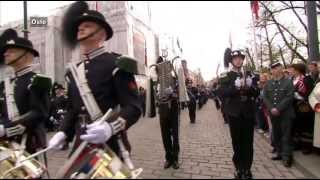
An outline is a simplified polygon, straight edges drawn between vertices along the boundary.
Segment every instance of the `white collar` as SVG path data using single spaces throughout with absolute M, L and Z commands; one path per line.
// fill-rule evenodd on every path
M 93 59 L 94 58 L 106 52 L 108 52 L 107 48 L 104 46 L 102 46 L 98 48 L 93 50 L 88 53 L 82 55 L 81 58 L 83 60 Z
M 31 65 L 27 66 L 27 67 L 20 70 L 16 72 L 15 73 L 16 77 L 20 77 L 28 73 L 33 71 L 33 67 L 34 66 Z

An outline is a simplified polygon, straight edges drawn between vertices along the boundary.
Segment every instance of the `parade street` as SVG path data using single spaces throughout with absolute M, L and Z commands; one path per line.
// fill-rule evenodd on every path
M 233 174 L 234 170 L 232 162 L 232 148 L 230 135 L 228 126 L 224 124 L 220 111 L 217 111 L 212 100 L 209 100 L 207 104 L 201 110 L 197 111 L 197 115 L 196 124 L 190 124 L 187 110 L 182 111 L 180 130 L 180 139 L 181 149 L 179 162 L 181 163 L 180 169 L 176 170 L 171 168 L 166 170 L 163 169 L 164 151 L 161 138 L 159 122 L 158 118 L 150 119 L 146 118 L 140 119 L 138 123 L 129 130 L 129 139 L 131 143 L 133 160 L 136 167 L 141 167 L 144 169 L 141 178 L 168 178 L 172 179 L 181 178 L 204 178 L 208 179 L 227 178 L 234 178 Z M 266 138 L 256 132 L 255 137 L 255 151 L 254 162 L 252 170 L 254 178 L 273 178 L 278 179 L 295 178 L 307 178 L 301 170 L 294 164 L 292 168 L 285 168 L 281 163 L 281 161 L 277 162 L 271 161 L 271 148 L 268 143 Z M 64 163 L 66 159 L 68 151 L 64 151 L 56 152 L 52 151 L 48 154 L 50 174 L 53 179 L 57 171 Z

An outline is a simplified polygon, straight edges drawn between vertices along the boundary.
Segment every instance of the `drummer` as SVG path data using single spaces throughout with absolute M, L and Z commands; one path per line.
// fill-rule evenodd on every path
M 18 36 L 16 31 L 12 29 L 7 29 L 0 35 L 0 63 L 7 65 L 12 67 L 15 73 L 5 78 L 5 82 L 0 82 L 0 135 L 1 139 L 12 141 L 19 143 L 25 143 L 26 151 L 31 154 L 35 153 L 40 148 L 44 148 L 46 145 L 46 135 L 44 127 L 44 121 L 48 116 L 49 94 L 50 86 L 45 90 L 36 85 L 33 79 L 41 77 L 33 71 L 32 63 L 34 58 L 39 56 L 38 51 L 33 48 L 32 42 L 27 39 Z M 51 85 L 51 81 L 49 78 L 45 78 L 49 85 Z
M 93 122 L 96 119 L 91 119 L 90 110 L 82 99 L 81 90 L 84 86 L 78 86 L 74 75 L 71 71 L 67 71 L 66 77 L 68 90 L 68 95 L 69 99 L 67 107 L 67 114 L 64 122 L 62 123 L 61 130 L 52 137 L 49 142 L 49 147 L 53 147 L 58 148 L 67 140 L 75 135 L 75 141 L 72 152 L 76 150 L 83 141 L 87 141 L 88 143 L 97 145 L 106 144 L 118 155 L 120 154 L 120 147 L 117 140 L 117 135 L 124 132 L 137 122 L 142 112 L 142 103 L 139 97 L 138 90 L 134 75 L 136 70 L 133 66 L 125 61 L 120 62 L 117 60 L 123 60 L 122 55 L 110 52 L 104 44 L 113 37 L 113 30 L 103 15 L 99 11 L 90 10 L 86 2 L 80 1 L 72 4 L 65 13 L 62 24 L 62 36 L 64 40 L 70 48 L 74 48 L 79 45 L 82 57 L 77 64 L 77 70 L 84 70 L 78 72 L 78 76 L 85 77 L 88 83 L 88 87 L 92 93 L 93 97 L 90 104 L 97 104 L 101 114 L 105 114 L 109 109 L 114 108 L 120 105 L 121 107 L 120 117 L 112 122 L 99 121 Z M 126 150 L 130 151 L 130 144 L 125 136 L 124 140 Z M 86 126 L 86 129 L 81 128 Z

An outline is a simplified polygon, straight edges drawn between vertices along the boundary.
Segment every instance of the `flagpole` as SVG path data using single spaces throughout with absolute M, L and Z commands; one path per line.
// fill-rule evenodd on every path
M 254 50 L 254 54 L 253 59 L 254 57 L 253 61 L 254 63 L 256 62 L 258 58 L 257 51 L 257 47 L 256 34 L 255 19 L 254 15 L 253 14 L 254 13 L 250 13 L 252 14 L 252 25 L 253 36 Z M 259 69 L 259 67 L 260 67 L 263 65 L 259 66 L 258 67 L 257 69 Z

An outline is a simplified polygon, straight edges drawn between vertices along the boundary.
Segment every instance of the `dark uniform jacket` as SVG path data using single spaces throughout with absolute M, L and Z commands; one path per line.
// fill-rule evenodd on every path
M 120 116 L 127 121 L 127 128 L 136 123 L 140 116 L 142 111 L 142 103 L 139 97 L 138 91 L 134 76 L 133 74 L 120 70 L 113 76 L 113 71 L 117 68 L 116 63 L 116 58 L 120 55 L 112 53 L 108 53 L 104 47 L 102 47 L 93 51 L 84 58 L 85 73 L 89 87 L 102 113 L 106 113 L 109 108 L 114 108 L 118 105 L 121 105 L 121 112 Z M 75 82 L 72 76 L 71 72 L 67 72 L 66 76 L 68 84 L 68 96 L 69 100 L 67 104 L 67 113 L 65 121 L 62 124 L 62 130 L 71 138 L 75 132 L 78 139 L 82 133 L 80 129 L 79 118 L 79 114 L 87 114 L 89 117 Z M 115 136 L 113 136 L 107 143 L 114 151 L 118 152 L 119 148 Z
M 290 118 L 294 118 L 295 117 L 295 113 L 293 108 L 294 90 L 293 82 L 289 79 L 286 79 L 284 76 L 282 79 L 278 80 L 269 80 L 266 85 L 264 89 L 264 94 L 263 99 L 265 104 L 270 112 L 272 108 L 277 108 L 280 113 L 282 117 Z
M 18 123 L 26 127 L 25 133 L 27 133 L 27 141 L 26 145 L 27 151 L 34 151 L 37 148 L 42 148 L 46 146 L 46 135 L 45 131 L 44 126 L 45 119 L 49 117 L 49 92 L 40 92 L 34 89 L 30 90 L 28 86 L 31 84 L 31 78 L 37 73 L 31 72 L 27 72 L 27 73 L 14 79 L 16 81 L 14 89 L 14 96 L 20 116 L 25 117 Z M 8 119 L 7 108 L 5 97 L 5 92 L 4 81 L 0 85 L 0 114 L 1 124 L 4 124 L 5 128 L 11 127 L 17 125 L 17 124 Z M 13 137 L 11 138 L 19 142 L 21 139 L 21 137 Z M 29 153 L 35 153 L 31 152 Z
M 198 98 L 197 94 L 198 96 L 198 89 L 196 87 L 192 87 L 187 89 L 188 90 L 188 94 L 190 99 L 190 101 L 195 101 L 196 102 Z
M 219 90 L 219 93 L 222 97 L 224 101 L 224 108 L 225 113 L 229 116 L 236 117 L 243 115 L 243 117 L 248 118 L 253 118 L 254 116 L 254 112 L 255 98 L 258 96 L 259 92 L 258 88 L 254 85 L 255 83 L 253 82 L 251 87 L 244 90 L 238 90 L 235 86 L 235 81 L 238 77 L 242 77 L 243 76 L 239 73 L 232 71 L 230 71 L 223 77 L 220 79 L 221 86 Z M 247 73 L 248 76 L 251 75 L 248 71 Z

